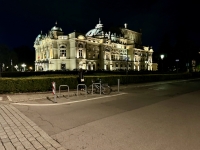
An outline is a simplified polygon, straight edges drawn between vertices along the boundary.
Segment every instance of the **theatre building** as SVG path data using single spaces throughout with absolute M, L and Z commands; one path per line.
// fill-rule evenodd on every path
M 118 28 L 117 32 L 111 31 L 103 31 L 103 25 L 99 19 L 99 22 L 94 29 L 89 30 L 86 34 L 74 32 L 68 34 L 64 34 L 62 30 L 56 23 L 47 34 L 40 33 L 35 39 L 34 46 L 36 54 L 35 61 L 35 71 L 63 70 L 72 70 L 80 68 L 90 70 L 127 70 L 135 70 L 139 71 L 144 70 L 152 70 L 153 63 L 152 62 L 153 49 L 151 47 L 143 46 L 142 43 L 142 33 L 133 31 L 127 28 L 127 24 L 125 24 L 123 28 Z

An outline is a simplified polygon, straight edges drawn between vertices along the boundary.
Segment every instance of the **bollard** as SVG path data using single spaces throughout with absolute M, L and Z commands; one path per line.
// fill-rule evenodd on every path
M 56 83 L 54 82 L 52 82 L 52 92 L 54 96 L 54 101 L 56 104 Z
M 120 83 L 120 79 L 118 79 L 118 92 L 119 94 L 119 89 Z

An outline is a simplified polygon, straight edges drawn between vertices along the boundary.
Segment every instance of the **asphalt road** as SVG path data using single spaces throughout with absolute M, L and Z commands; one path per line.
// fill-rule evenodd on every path
M 144 86 L 145 84 L 138 86 L 134 86 L 130 85 L 118 95 L 114 93 L 106 97 L 89 100 L 82 96 L 71 98 L 70 102 L 84 99 L 84 101 L 77 103 L 73 103 L 61 105 L 47 106 L 27 106 L 13 105 L 33 121 L 53 138 L 57 140 L 62 146 L 69 150 L 78 150 L 82 149 L 91 150 L 171 150 L 198 150 L 200 146 L 200 80 L 194 80 L 190 81 L 176 82 L 150 86 Z

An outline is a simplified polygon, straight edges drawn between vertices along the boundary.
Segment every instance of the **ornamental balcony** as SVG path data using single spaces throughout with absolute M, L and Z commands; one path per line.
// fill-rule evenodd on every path
M 66 59 L 66 56 L 60 56 L 60 59 Z

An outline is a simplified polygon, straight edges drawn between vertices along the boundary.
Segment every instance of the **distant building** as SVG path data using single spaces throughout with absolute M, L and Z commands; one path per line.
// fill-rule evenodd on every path
M 70 70 L 78 69 L 80 68 L 90 70 L 124 70 L 128 69 L 140 71 L 141 70 L 152 70 L 152 59 L 153 49 L 150 47 L 142 46 L 142 33 L 136 32 L 128 29 L 126 23 L 124 28 L 119 28 L 114 31 L 109 31 L 107 32 L 103 30 L 103 25 L 99 19 L 99 22 L 94 29 L 88 31 L 85 35 L 81 33 L 75 32 L 65 35 L 64 34 L 61 28 L 56 25 L 45 35 L 41 33 L 35 38 L 34 46 L 36 54 L 35 63 L 35 71 L 61 70 L 69 69 Z

